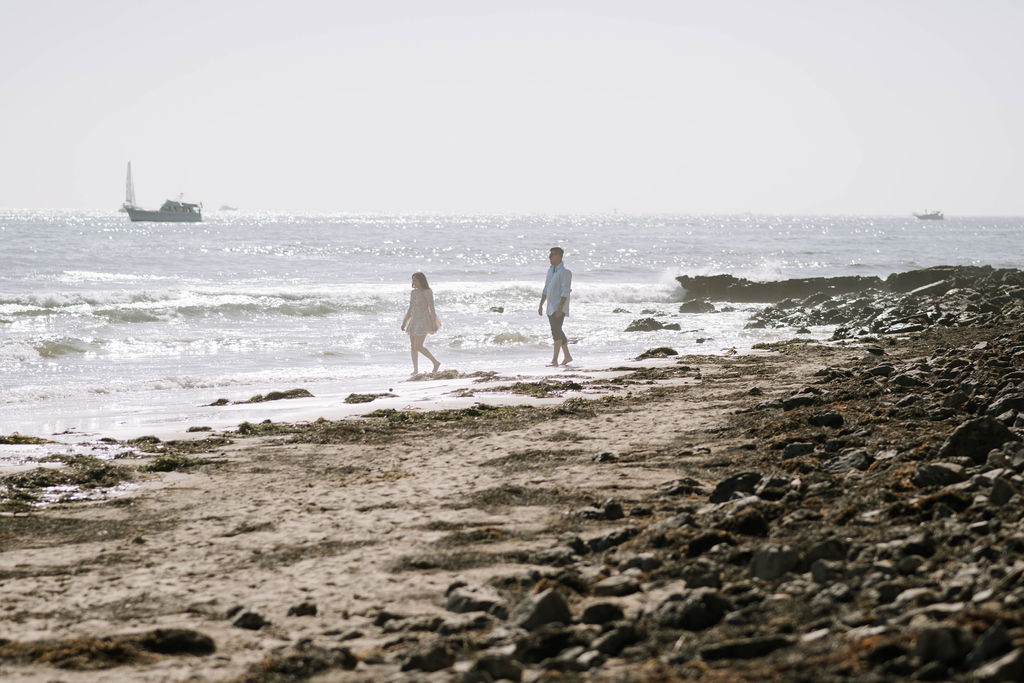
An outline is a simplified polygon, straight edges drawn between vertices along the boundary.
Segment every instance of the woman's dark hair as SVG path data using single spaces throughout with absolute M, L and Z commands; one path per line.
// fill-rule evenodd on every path
M 424 273 L 420 272 L 417 272 L 412 275 L 413 279 L 417 281 L 421 289 L 430 289 L 427 279 Z

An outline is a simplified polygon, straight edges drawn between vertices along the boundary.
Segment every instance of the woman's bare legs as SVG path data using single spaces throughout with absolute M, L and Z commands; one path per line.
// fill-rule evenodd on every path
M 425 348 L 424 343 L 426 335 L 410 335 L 411 343 L 411 352 L 414 369 L 414 374 L 418 374 L 418 354 L 421 353 L 433 363 L 432 373 L 436 373 L 441 363 Z

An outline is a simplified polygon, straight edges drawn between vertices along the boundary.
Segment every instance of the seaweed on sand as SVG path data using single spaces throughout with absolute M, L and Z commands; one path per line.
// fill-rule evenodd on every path
M 33 664 L 46 665 L 69 670 L 100 670 L 128 664 L 153 662 L 159 655 L 190 655 L 201 656 L 211 654 L 216 650 L 215 642 L 204 634 L 187 629 L 156 629 L 145 633 L 102 637 L 86 637 L 61 640 L 47 640 L 30 642 L 0 641 L 0 660 L 9 663 L 26 665 Z
M 108 461 L 89 456 L 67 456 L 65 467 L 58 468 L 40 467 L 25 471 L 7 475 L 0 479 L 0 499 L 3 503 L 3 507 L 10 510 L 24 510 L 39 502 L 45 489 L 62 486 L 90 489 L 111 488 L 134 477 L 131 468 L 115 465 Z
M 360 394 L 353 393 L 349 394 L 344 400 L 345 403 L 350 404 L 368 403 L 378 398 L 395 397 L 395 394 L 388 392 L 382 393 Z
M 9 435 L 0 435 L 0 445 L 37 445 L 53 443 L 52 441 L 42 438 L 22 435 L 16 432 Z
M 274 401 L 286 399 L 305 398 L 314 396 L 308 390 L 300 388 L 284 391 L 272 391 L 264 395 L 259 394 L 252 396 L 249 400 L 237 403 L 256 403 Z

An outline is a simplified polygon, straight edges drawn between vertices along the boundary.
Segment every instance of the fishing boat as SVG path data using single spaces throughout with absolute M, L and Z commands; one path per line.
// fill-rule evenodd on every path
M 166 200 L 159 210 L 150 210 L 139 208 L 136 203 L 130 160 L 127 167 L 126 198 L 122 209 L 127 212 L 131 221 L 136 222 L 200 222 L 202 218 L 201 213 L 202 205 L 184 202 L 181 195 L 177 200 Z
M 923 213 L 914 213 L 915 217 L 921 220 L 943 220 L 945 215 L 940 211 L 929 211 L 927 210 Z

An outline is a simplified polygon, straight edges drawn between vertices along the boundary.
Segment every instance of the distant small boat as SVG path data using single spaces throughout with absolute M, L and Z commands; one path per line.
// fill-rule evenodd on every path
M 914 213 L 915 217 L 921 220 L 943 220 L 945 215 L 940 211 L 927 211 L 927 210 L 923 213 Z
M 159 210 L 148 210 L 139 208 L 135 203 L 135 196 L 131 170 L 131 162 L 127 162 L 126 199 L 122 210 L 128 213 L 130 220 L 134 222 L 201 222 L 202 218 L 201 213 L 202 205 L 183 202 L 181 196 L 176 200 L 166 200 Z
M 237 207 L 232 206 L 224 204 L 219 207 L 220 212 L 221 211 L 238 211 Z

